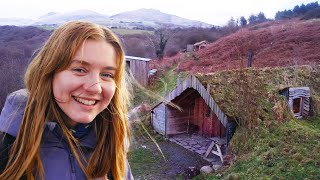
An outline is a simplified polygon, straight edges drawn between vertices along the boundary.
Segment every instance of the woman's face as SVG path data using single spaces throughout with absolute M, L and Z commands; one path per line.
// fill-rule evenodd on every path
M 71 120 L 71 125 L 74 126 L 79 123 L 86 124 L 92 122 L 97 115 L 105 109 L 107 108 L 115 92 L 115 82 L 114 77 L 117 70 L 116 67 L 116 53 L 112 45 L 102 40 L 95 40 L 87 39 L 77 50 L 74 57 L 72 58 L 71 65 L 66 69 L 54 75 L 53 84 L 53 94 L 58 105 L 62 110 Z

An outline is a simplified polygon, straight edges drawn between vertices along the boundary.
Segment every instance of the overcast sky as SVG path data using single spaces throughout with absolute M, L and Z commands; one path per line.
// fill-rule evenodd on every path
M 7 18 L 11 17 L 35 19 L 49 12 L 68 12 L 76 10 L 85 9 L 91 10 L 106 15 L 113 15 L 120 12 L 128 11 L 143 8 L 151 8 L 160 10 L 162 12 L 179 16 L 184 18 L 201 21 L 215 25 L 224 25 L 232 17 L 237 18 L 244 15 L 247 19 L 252 14 L 258 14 L 259 12 L 263 12 L 267 18 L 274 18 L 275 13 L 280 10 L 291 9 L 296 5 L 306 4 L 312 2 L 316 2 L 316 0 L 194 0 L 116 0 L 1 0 L 0 13 L 0 18 Z

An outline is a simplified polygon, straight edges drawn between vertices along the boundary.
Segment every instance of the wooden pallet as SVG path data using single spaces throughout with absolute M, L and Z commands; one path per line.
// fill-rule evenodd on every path
M 210 153 L 210 152 L 220 157 L 221 162 L 223 162 L 223 155 L 221 150 L 222 146 L 224 146 L 226 143 L 224 139 L 218 138 L 210 138 L 212 141 L 205 154 L 204 157 L 207 157 Z M 215 150 L 214 148 L 215 146 Z

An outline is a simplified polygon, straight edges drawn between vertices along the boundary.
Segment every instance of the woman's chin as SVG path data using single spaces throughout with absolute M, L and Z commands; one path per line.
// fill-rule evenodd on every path
M 78 124 L 88 124 L 90 123 L 95 119 L 91 117 L 80 117 L 82 118 L 78 117 L 80 118 L 74 118 L 72 119 L 71 117 L 71 120 L 70 125 L 72 126 L 76 126 Z

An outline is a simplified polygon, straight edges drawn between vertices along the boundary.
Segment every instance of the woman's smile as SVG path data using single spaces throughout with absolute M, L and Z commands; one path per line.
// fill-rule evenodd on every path
M 76 101 L 82 104 L 90 106 L 91 105 L 95 105 L 97 101 L 98 100 L 92 100 L 79 97 L 73 97 Z

